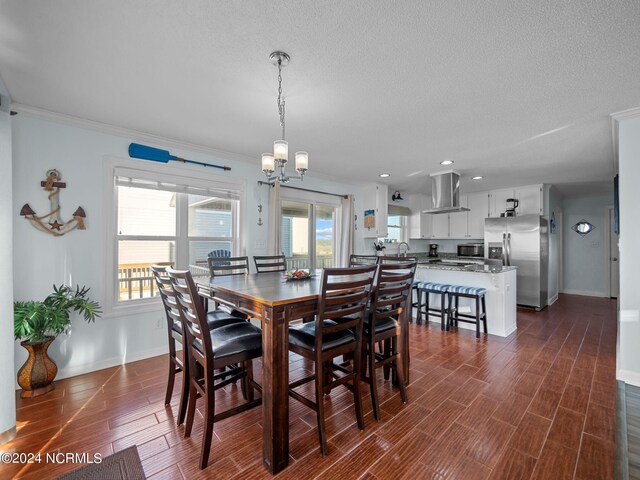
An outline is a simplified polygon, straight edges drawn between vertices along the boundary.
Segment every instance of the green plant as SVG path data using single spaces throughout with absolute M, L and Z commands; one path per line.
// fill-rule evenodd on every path
M 56 336 L 67 331 L 70 324 L 70 311 L 73 310 L 82 314 L 87 322 L 94 322 L 96 317 L 100 317 L 101 312 L 99 303 L 86 298 L 90 288 L 76 286 L 75 290 L 71 287 L 63 284 L 58 287 L 53 285 L 54 291 L 42 301 L 14 301 L 14 338 L 33 343 L 43 342 L 49 336 Z

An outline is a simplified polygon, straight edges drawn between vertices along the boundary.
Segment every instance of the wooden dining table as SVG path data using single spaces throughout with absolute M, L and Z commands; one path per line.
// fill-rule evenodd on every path
M 289 379 L 288 326 L 291 321 L 311 317 L 316 313 L 321 279 L 321 271 L 317 271 L 310 279 L 293 281 L 285 278 L 282 272 L 241 275 L 230 275 L 196 279 L 199 293 L 205 297 L 212 298 L 262 321 L 262 362 L 263 460 L 264 467 L 271 473 L 275 474 L 286 468 L 289 458 L 289 411 L 288 388 Z M 404 341 L 408 348 L 408 335 L 405 335 Z M 409 371 L 408 362 L 404 371 Z

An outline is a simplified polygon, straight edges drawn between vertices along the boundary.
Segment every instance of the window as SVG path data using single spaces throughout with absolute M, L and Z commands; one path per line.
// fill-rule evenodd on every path
M 108 279 L 111 289 L 107 289 L 107 306 L 116 307 L 149 304 L 157 292 L 150 267 L 154 264 L 174 265 L 178 268 L 189 268 L 194 276 L 209 276 L 207 261 L 208 256 L 219 255 L 234 256 L 240 253 L 238 226 L 240 192 L 238 188 L 233 189 L 199 178 L 186 177 L 115 167 L 112 171 L 115 214 L 113 234 L 114 240 L 112 259 L 113 268 Z
M 377 239 L 385 243 L 394 243 L 396 244 L 407 240 L 407 217 L 400 215 L 389 215 L 387 223 L 388 232 L 386 237 Z
M 387 239 L 391 242 L 397 243 L 404 241 L 404 234 L 403 230 L 405 222 L 403 217 L 399 215 L 388 215 L 388 232 Z

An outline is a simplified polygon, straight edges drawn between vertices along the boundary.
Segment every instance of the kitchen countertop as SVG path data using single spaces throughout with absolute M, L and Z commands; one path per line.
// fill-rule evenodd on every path
M 485 273 L 496 274 L 516 270 L 517 266 L 501 266 L 473 264 L 467 265 L 449 265 L 451 264 L 444 265 L 440 263 L 418 263 L 417 268 L 422 269 L 429 269 L 442 270 L 466 272 L 479 273 Z

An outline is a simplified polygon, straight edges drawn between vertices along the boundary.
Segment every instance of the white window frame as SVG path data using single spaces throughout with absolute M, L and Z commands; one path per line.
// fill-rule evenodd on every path
M 125 173 L 133 178 L 153 179 L 157 181 L 167 180 L 178 183 L 199 187 L 235 191 L 239 196 L 233 222 L 234 234 L 233 238 L 234 250 L 238 255 L 246 251 L 242 225 L 243 225 L 246 184 L 242 181 L 214 174 L 199 167 L 184 165 L 177 167 L 147 161 L 106 157 L 103 164 L 103 172 L 104 186 L 103 190 L 105 233 L 103 296 L 102 303 L 105 317 L 135 314 L 163 310 L 159 297 L 118 301 L 116 297 L 117 279 L 117 241 L 124 238 L 117 236 L 117 188 L 115 184 L 115 176 Z M 203 240 L 209 240 L 214 237 L 188 237 L 188 218 L 184 215 L 178 217 L 179 221 L 175 237 L 176 243 Z M 176 249 L 176 265 L 186 268 L 189 262 L 188 249 Z M 174 238 L 161 236 L 162 237 L 142 236 L 146 240 Z M 123 239 L 134 239 L 138 236 L 132 235 Z
M 389 227 L 396 228 L 400 228 L 400 238 L 399 242 L 389 242 L 392 244 L 396 244 L 408 241 L 408 216 L 402 215 L 388 215 L 388 219 L 392 217 L 398 216 L 400 219 L 400 225 L 392 225 L 387 221 L 387 231 L 389 232 Z

